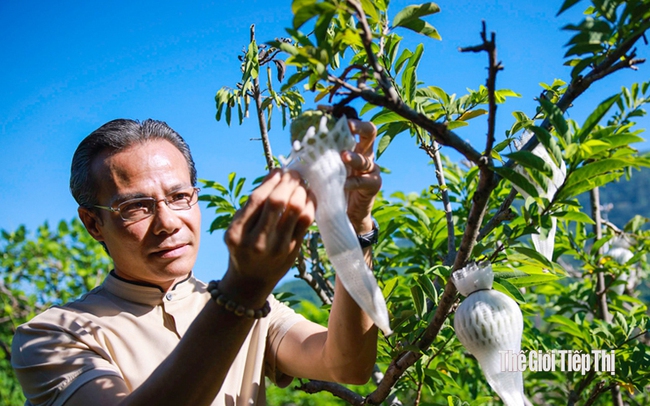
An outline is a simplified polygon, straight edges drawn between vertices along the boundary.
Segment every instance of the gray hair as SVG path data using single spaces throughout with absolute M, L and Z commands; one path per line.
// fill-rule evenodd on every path
M 150 119 L 140 122 L 135 120 L 125 119 L 116 119 L 103 125 L 85 138 L 79 145 L 74 154 L 71 167 L 70 188 L 72 195 L 80 206 L 90 208 L 95 204 L 98 188 L 91 169 L 93 161 L 101 152 L 108 151 L 112 153 L 121 151 L 133 145 L 140 144 L 152 140 L 167 140 L 181 152 L 188 165 L 192 186 L 196 185 L 197 178 L 195 165 L 189 147 L 182 137 L 164 122 Z

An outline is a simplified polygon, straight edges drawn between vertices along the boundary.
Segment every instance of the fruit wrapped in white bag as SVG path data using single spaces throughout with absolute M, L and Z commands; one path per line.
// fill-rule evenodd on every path
M 559 166 L 555 163 L 543 145 L 540 142 L 532 151 L 532 153 L 542 159 L 545 163 L 551 167 L 552 177 L 548 179 L 546 187 L 540 185 L 520 166 L 516 166 L 515 170 L 525 177 L 529 181 L 533 184 L 538 193 L 539 197 L 552 201 L 557 191 L 562 185 L 566 178 L 566 164 L 562 160 Z M 536 250 L 550 261 L 553 259 L 554 242 L 557 226 L 557 219 L 551 216 L 551 227 L 546 236 L 539 234 L 532 234 L 531 239 Z M 529 131 L 525 131 L 521 139 L 521 146 L 525 145 L 534 134 Z M 525 198 L 531 197 L 525 190 L 513 183 L 516 190 Z
M 345 115 L 337 120 L 323 111 L 312 110 L 304 113 L 292 122 L 291 129 L 293 147 L 288 159 L 281 158 L 282 167 L 298 171 L 316 197 L 318 203 L 315 216 L 327 254 L 341 282 L 350 295 L 386 335 L 391 333 L 385 300 L 374 276 L 366 263 L 354 229 L 347 216 L 347 204 L 344 187 L 347 176 L 347 170 L 339 154 L 344 150 L 352 150 L 355 145 L 355 140 L 351 133 Z
M 463 345 L 478 361 L 487 381 L 507 406 L 524 406 L 523 381 L 522 371 L 508 371 L 509 367 L 502 362 L 502 354 L 519 354 L 523 329 L 523 318 L 520 308 L 512 298 L 492 288 L 494 275 L 490 263 L 471 264 L 452 273 L 452 279 L 459 292 L 466 297 L 456 311 L 454 319 L 454 329 L 459 340 Z

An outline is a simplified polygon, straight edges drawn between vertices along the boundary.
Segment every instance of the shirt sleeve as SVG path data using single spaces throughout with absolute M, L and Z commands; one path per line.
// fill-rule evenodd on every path
M 277 351 L 282 340 L 291 327 L 301 321 L 307 321 L 304 317 L 296 312 L 288 306 L 280 302 L 271 295 L 269 301 L 272 310 L 269 314 L 269 331 L 267 339 L 267 348 L 266 355 L 265 374 L 278 386 L 283 388 L 289 385 L 293 379 L 293 377 L 284 373 L 277 368 Z
M 122 378 L 118 369 L 111 363 L 109 354 L 103 349 L 88 330 L 93 328 L 92 323 L 78 319 L 72 314 L 64 311 L 60 308 L 52 308 L 18 328 L 12 342 L 12 364 L 27 400 L 26 405 L 61 405 L 82 385 L 101 376 L 113 375 Z

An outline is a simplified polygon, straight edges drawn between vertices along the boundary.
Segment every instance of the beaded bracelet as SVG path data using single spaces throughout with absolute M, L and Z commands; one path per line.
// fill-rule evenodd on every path
M 244 316 L 249 318 L 258 319 L 266 317 L 270 313 L 271 309 L 268 299 L 262 308 L 258 309 L 250 309 L 231 300 L 228 300 L 226 296 L 219 290 L 218 286 L 220 281 L 213 281 L 215 280 L 209 282 L 207 289 L 214 301 L 220 306 L 240 317 Z

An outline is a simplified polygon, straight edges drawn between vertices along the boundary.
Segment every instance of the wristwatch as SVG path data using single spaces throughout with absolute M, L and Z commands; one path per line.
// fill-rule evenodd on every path
M 373 227 L 371 231 L 365 234 L 357 235 L 358 240 L 362 249 L 369 247 L 377 243 L 378 241 L 379 230 L 377 221 L 373 217 Z

